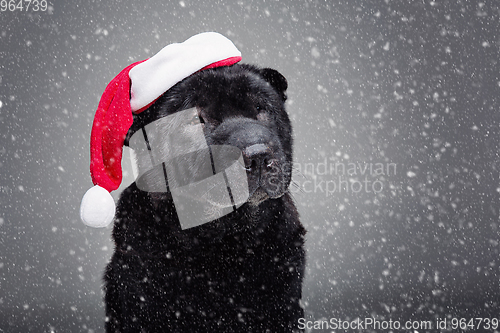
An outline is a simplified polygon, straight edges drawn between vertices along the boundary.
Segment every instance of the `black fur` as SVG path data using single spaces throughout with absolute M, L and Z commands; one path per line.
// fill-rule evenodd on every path
M 232 145 L 242 149 L 247 169 L 250 199 L 236 211 L 217 220 L 189 229 L 181 230 L 172 199 L 168 193 L 149 193 L 139 190 L 134 183 L 122 193 L 116 212 L 113 236 L 116 246 L 115 252 L 105 272 L 106 332 L 295 332 L 304 311 L 299 304 L 305 263 L 304 242 L 305 231 L 299 220 L 293 201 L 287 190 L 291 177 L 292 151 L 292 135 L 290 123 L 284 107 L 287 84 L 285 79 L 278 71 L 240 64 L 197 72 L 173 87 L 151 107 L 135 118 L 128 136 L 149 122 L 177 111 L 196 106 L 203 120 L 207 143 Z

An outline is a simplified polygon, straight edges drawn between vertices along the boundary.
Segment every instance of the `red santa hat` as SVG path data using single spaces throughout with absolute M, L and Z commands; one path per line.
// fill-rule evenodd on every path
M 206 32 L 194 36 L 183 42 L 168 45 L 151 58 L 131 64 L 120 72 L 107 86 L 100 100 L 94 119 L 91 135 L 90 150 L 91 154 L 90 169 L 92 180 L 95 186 L 88 190 L 82 200 L 80 210 L 81 219 L 86 225 L 94 227 L 105 227 L 112 221 L 115 213 L 115 203 L 109 192 L 117 189 L 122 181 L 121 159 L 124 140 L 129 129 L 133 122 L 133 114 L 138 114 L 146 109 L 155 102 L 157 98 L 177 83 L 194 73 L 204 69 L 231 65 L 241 60 L 241 54 L 232 42 L 220 34 L 213 32 Z

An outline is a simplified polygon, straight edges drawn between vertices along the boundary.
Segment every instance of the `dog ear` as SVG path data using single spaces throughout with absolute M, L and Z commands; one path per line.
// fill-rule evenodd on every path
M 270 84 L 278 93 L 284 102 L 287 99 L 286 92 L 288 85 L 286 78 L 280 73 L 276 70 L 269 68 L 264 68 L 261 72 L 265 80 L 270 83 Z

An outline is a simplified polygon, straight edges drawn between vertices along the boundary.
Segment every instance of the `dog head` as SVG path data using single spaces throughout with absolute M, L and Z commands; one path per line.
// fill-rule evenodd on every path
M 241 152 L 242 158 L 239 162 L 246 172 L 248 204 L 256 206 L 267 200 L 281 197 L 286 193 L 291 180 L 292 148 L 292 129 L 285 108 L 287 81 L 278 71 L 269 68 L 261 69 L 250 65 L 236 65 L 203 70 L 195 73 L 178 83 L 161 96 L 153 105 L 139 115 L 134 116 L 134 121 L 127 135 L 126 145 L 133 136 L 145 126 L 160 119 L 175 119 L 170 117 L 184 111 L 182 124 L 165 123 L 164 127 L 175 128 L 176 140 L 184 142 L 175 146 L 165 141 L 164 145 L 171 147 L 160 147 L 160 150 L 171 152 L 174 148 L 176 158 L 187 158 L 190 166 L 177 169 L 178 178 L 196 178 L 198 171 L 203 169 L 203 154 L 189 154 L 193 149 L 206 143 L 210 147 L 235 147 Z M 201 125 L 203 136 L 202 144 L 194 132 L 194 128 L 189 125 Z M 151 177 L 150 182 L 164 182 L 162 177 Z M 165 195 L 155 194 L 161 198 Z

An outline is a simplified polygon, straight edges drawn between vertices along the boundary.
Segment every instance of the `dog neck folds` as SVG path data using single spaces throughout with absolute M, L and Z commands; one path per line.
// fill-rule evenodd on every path
M 132 156 L 134 175 L 137 186 L 140 190 L 150 192 L 170 192 L 173 199 L 182 229 L 191 228 L 212 221 L 230 213 L 248 200 L 249 193 L 245 168 L 241 151 L 237 147 L 226 145 L 207 145 L 203 131 L 196 108 L 190 108 L 159 119 L 146 125 L 134 133 L 128 142 Z

